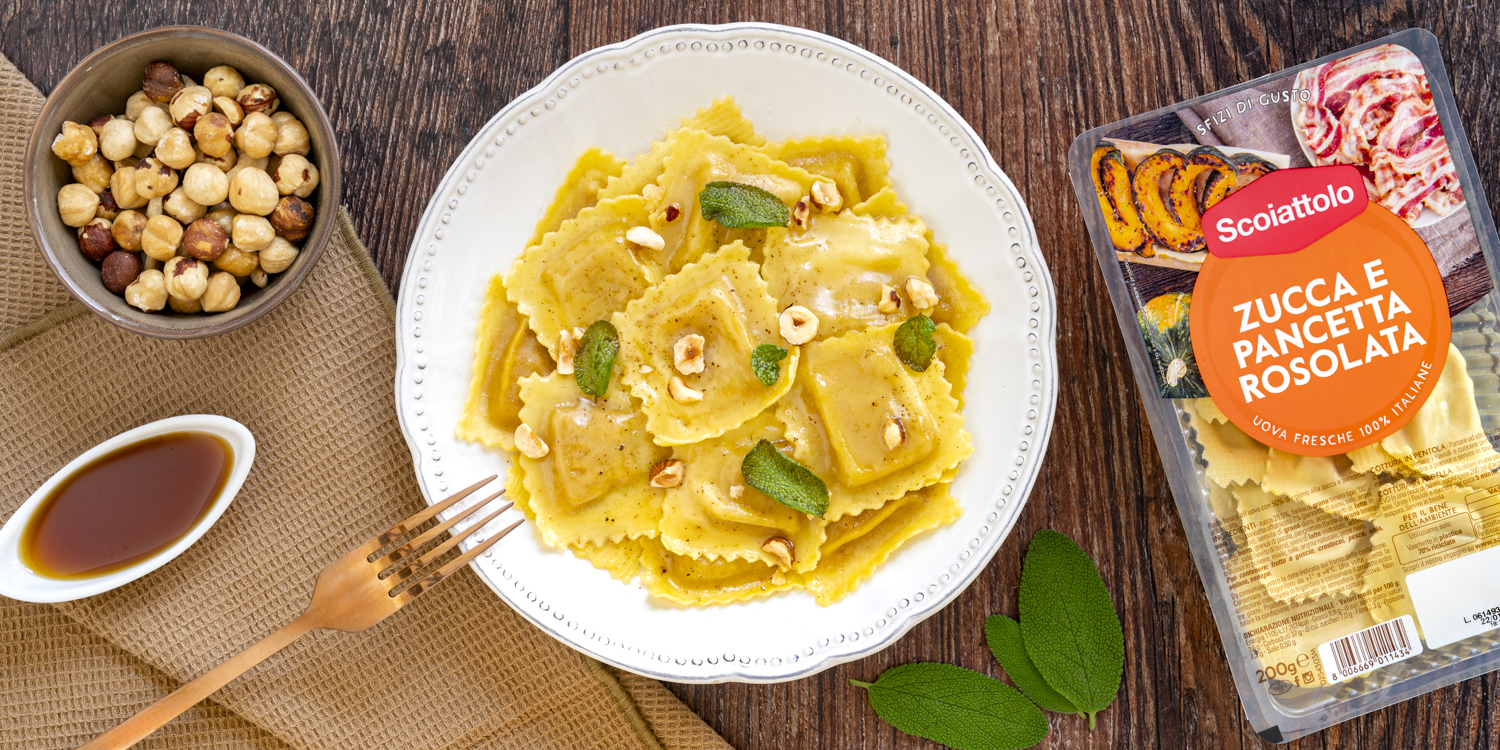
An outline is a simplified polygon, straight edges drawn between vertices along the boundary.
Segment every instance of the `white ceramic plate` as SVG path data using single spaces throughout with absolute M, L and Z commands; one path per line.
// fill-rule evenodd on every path
M 733 95 L 757 129 L 771 139 L 822 133 L 882 133 L 888 141 L 894 184 L 914 212 L 921 214 L 994 307 L 970 333 L 977 343 L 964 414 L 976 448 L 951 488 L 965 509 L 960 519 L 905 546 L 856 591 L 827 609 L 800 591 L 719 607 L 687 608 L 651 599 L 639 585 L 624 585 L 567 552 L 547 548 L 532 534 L 514 533 L 475 562 L 476 571 L 504 600 L 535 625 L 586 654 L 640 674 L 679 682 L 788 681 L 876 652 L 956 597 L 986 565 L 1008 534 L 1035 479 L 1050 430 L 1057 392 L 1054 291 L 1022 199 L 969 126 L 935 94 L 892 64 L 846 43 L 814 32 L 765 24 L 666 27 L 579 56 L 498 113 L 474 138 L 446 175 L 428 207 L 409 252 L 399 296 L 396 402 L 422 490 L 429 504 L 488 474 L 507 471 L 507 454 L 455 439 L 454 430 L 469 388 L 477 321 L 488 277 L 509 267 L 578 154 L 595 144 L 631 159 L 685 116 L 726 94 Z

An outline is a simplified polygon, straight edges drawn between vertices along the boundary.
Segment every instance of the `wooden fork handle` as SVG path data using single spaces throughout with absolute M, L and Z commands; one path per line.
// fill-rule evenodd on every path
M 304 615 L 172 692 L 119 725 L 78 748 L 78 750 L 124 750 L 153 732 L 311 630 L 317 626 L 308 615 Z

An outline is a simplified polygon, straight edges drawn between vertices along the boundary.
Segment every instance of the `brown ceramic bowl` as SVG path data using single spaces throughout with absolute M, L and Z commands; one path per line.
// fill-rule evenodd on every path
M 338 147 L 326 114 L 306 82 L 278 56 L 245 38 L 219 30 L 195 27 L 168 27 L 137 33 L 97 50 L 72 70 L 57 86 L 45 104 L 30 140 L 26 156 L 24 195 L 32 233 L 53 272 L 81 303 L 113 324 L 147 336 L 170 339 L 207 337 L 232 330 L 257 319 L 288 296 L 311 270 L 335 230 L 335 215 L 339 202 L 341 177 Z M 280 110 L 290 111 L 303 122 L 311 137 L 311 159 L 320 172 L 320 185 L 308 200 L 315 209 L 315 223 L 292 266 L 274 277 L 265 289 L 246 284 L 238 307 L 223 313 L 176 314 L 167 309 L 150 314 L 132 307 L 103 286 L 99 266 L 81 255 L 75 229 L 64 224 L 59 215 L 56 196 L 61 187 L 73 181 L 70 166 L 51 153 L 51 144 L 66 120 L 85 123 L 96 115 L 123 113 L 128 96 L 141 89 L 144 67 L 158 59 L 170 62 L 200 84 L 207 69 L 226 64 L 238 69 L 248 83 L 266 83 L 278 91 Z

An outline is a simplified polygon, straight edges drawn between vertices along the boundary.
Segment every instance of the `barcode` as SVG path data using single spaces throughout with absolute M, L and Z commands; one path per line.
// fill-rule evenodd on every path
M 1422 647 L 1411 617 L 1407 615 L 1325 643 L 1319 649 L 1330 682 L 1334 683 L 1410 657 L 1422 652 Z

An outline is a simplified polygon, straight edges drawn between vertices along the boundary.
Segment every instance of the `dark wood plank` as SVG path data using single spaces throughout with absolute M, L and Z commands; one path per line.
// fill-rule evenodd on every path
M 1042 477 L 1014 533 L 979 580 L 956 601 L 883 653 L 798 682 L 779 685 L 672 686 L 673 690 L 738 748 L 907 748 L 929 746 L 882 725 L 847 679 L 870 679 L 888 666 L 911 661 L 946 661 L 998 675 L 979 632 L 990 613 L 1015 614 L 1015 590 L 1026 540 L 1040 527 L 1064 530 L 1093 554 L 1114 594 L 1126 631 L 1128 659 L 1123 691 L 1092 734 L 1077 718 L 1054 718 L 1049 747 L 1264 748 L 1245 722 L 1179 520 L 1125 363 L 1124 348 L 1068 182 L 1063 156 L 1074 135 L 1090 127 L 1224 87 L 1409 26 L 1427 26 L 1441 39 L 1482 179 L 1496 191 L 1500 134 L 1490 105 L 1500 97 L 1500 8 L 1494 3 L 1237 1 L 1222 4 L 1132 0 L 862 0 L 684 3 L 625 0 L 597 3 L 504 0 L 488 3 L 332 0 L 320 3 L 12 2 L 0 4 L 0 49 L 46 92 L 83 54 L 128 32 L 171 23 L 207 24 L 246 34 L 282 55 L 314 84 L 333 118 L 346 159 L 346 204 L 389 284 L 398 280 L 419 214 L 448 165 L 490 115 L 573 55 L 667 23 L 766 20 L 812 28 L 851 41 L 899 64 L 947 99 L 971 122 L 1027 198 L 1060 298 L 1058 354 L 1064 388 Z M 1500 744 L 1500 707 L 1492 674 L 1362 717 L 1293 744 L 1300 748 L 1492 748 Z

